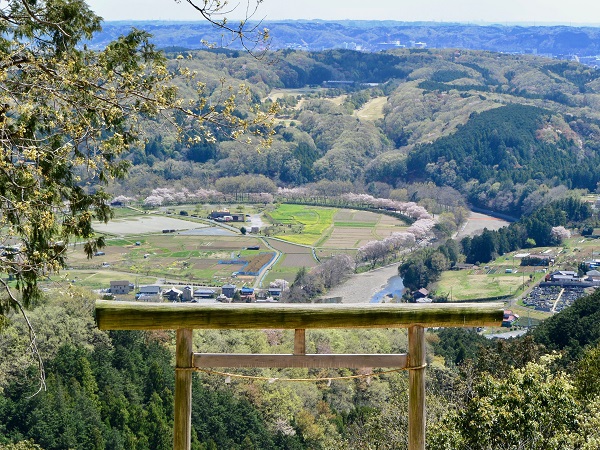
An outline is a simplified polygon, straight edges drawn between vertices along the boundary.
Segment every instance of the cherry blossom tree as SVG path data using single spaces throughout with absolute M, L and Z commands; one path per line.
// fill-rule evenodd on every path
M 552 227 L 551 232 L 552 240 L 558 243 L 562 243 L 565 239 L 571 238 L 571 234 L 569 230 L 568 230 L 563 226 Z

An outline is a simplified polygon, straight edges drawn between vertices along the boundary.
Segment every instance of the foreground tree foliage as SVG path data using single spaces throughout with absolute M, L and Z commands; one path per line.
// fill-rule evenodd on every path
M 263 125 L 266 114 L 256 110 L 242 119 L 235 114 L 237 89 L 223 87 L 220 98 L 209 100 L 206 86 L 194 78 L 196 74 L 179 64 L 176 83 L 163 55 L 154 49 L 147 33 L 135 30 L 111 43 L 100 52 L 88 50 L 83 42 L 100 29 L 101 19 L 92 12 L 83 0 L 11 0 L 0 4 L 0 246 L 0 274 L 8 274 L 9 280 L 0 277 L 0 321 L 11 307 L 23 311 L 38 295 L 37 280 L 56 272 L 65 265 L 66 247 L 75 239 L 83 239 L 88 257 L 104 244 L 102 238 L 96 238 L 92 228 L 92 220 L 107 221 L 111 216 L 105 184 L 126 174 L 129 163 L 120 156 L 143 138 L 141 123 L 153 119 L 155 128 L 163 124 L 171 126 L 180 140 L 187 144 L 214 141 L 213 129 L 235 139 L 248 132 L 263 136 L 269 132 Z M 176 84 L 194 93 L 189 101 L 179 98 Z M 201 10 L 209 15 L 218 11 L 221 6 L 210 4 Z
M 475 385 L 473 395 L 466 403 L 464 408 L 460 408 L 446 416 L 445 420 L 437 425 L 430 438 L 432 445 L 428 448 L 439 449 L 479 449 L 483 450 L 502 449 L 564 449 L 588 449 L 597 448 L 598 438 L 597 430 L 589 434 L 589 424 L 597 422 L 599 413 L 590 409 L 589 398 L 584 402 L 579 401 L 572 377 L 566 374 L 554 372 L 549 368 L 552 358 L 547 357 L 540 363 L 530 363 L 524 368 L 512 370 L 506 377 L 496 378 L 489 374 L 483 376 Z

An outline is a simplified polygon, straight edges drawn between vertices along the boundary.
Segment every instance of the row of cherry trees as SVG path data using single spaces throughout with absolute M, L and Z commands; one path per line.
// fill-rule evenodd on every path
M 341 206 L 352 207 L 381 209 L 397 213 L 416 221 L 428 220 L 432 218 L 425 208 L 414 202 L 404 202 L 383 198 L 379 198 L 366 194 L 347 193 L 330 197 L 329 200 L 334 201 Z M 150 194 L 141 200 L 144 206 L 151 207 L 189 203 L 212 203 L 225 202 L 232 199 L 231 194 L 222 192 L 212 189 L 202 189 L 193 190 L 164 187 L 153 189 Z M 251 202 L 272 203 L 277 200 L 304 202 L 318 202 L 327 197 L 305 186 L 296 188 L 279 188 L 275 195 L 265 192 L 245 193 L 244 198 Z M 140 199 L 123 195 L 113 198 L 113 202 L 128 203 L 139 202 Z M 425 227 L 421 225 L 414 228 L 413 232 L 418 233 Z

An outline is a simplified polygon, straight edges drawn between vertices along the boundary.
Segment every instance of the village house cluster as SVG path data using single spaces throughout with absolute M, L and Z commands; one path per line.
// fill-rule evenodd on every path
M 219 288 L 195 287 L 188 285 L 180 287 L 162 287 L 158 285 L 152 285 L 140 286 L 135 293 L 135 299 L 138 301 L 151 302 L 161 302 L 165 301 L 174 302 L 243 302 L 247 303 L 258 302 L 277 302 L 280 298 L 287 286 L 279 286 L 273 285 L 265 289 L 257 289 L 245 286 L 239 288 L 235 285 L 231 284 L 225 284 Z M 113 296 L 117 299 L 121 296 L 128 295 L 136 291 L 135 285 L 127 280 L 110 281 L 110 286 L 106 293 Z

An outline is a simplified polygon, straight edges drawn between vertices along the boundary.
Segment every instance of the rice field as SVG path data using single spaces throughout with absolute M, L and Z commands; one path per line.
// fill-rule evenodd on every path
M 284 204 L 275 209 L 270 215 L 275 223 L 284 225 L 275 236 L 283 240 L 294 243 L 326 248 L 356 249 L 372 240 L 382 239 L 395 232 L 401 231 L 407 227 L 402 221 L 386 215 L 366 211 L 347 209 L 341 209 Z
M 358 248 L 370 241 L 377 239 L 374 233 L 374 227 L 358 227 L 336 226 L 335 227 L 329 238 L 320 246 L 324 248 L 332 248 L 351 249 Z
M 314 259 L 312 250 L 310 247 L 302 246 L 291 243 L 281 241 L 274 239 L 269 239 L 269 245 L 283 254 L 278 264 L 278 266 L 289 268 L 293 267 L 298 269 L 302 267 L 306 267 L 309 268 L 318 265 L 318 262 Z
M 186 230 L 207 227 L 207 225 L 197 222 L 156 215 L 143 215 L 133 216 L 129 215 L 121 218 L 114 219 L 106 224 L 101 222 L 94 223 L 94 230 L 99 233 L 104 233 L 113 235 L 124 236 L 148 233 L 162 232 L 162 230 Z
M 269 213 L 268 219 L 273 222 L 271 236 L 241 235 L 223 228 L 208 226 L 197 219 L 157 213 L 136 213 L 131 209 L 124 209 L 117 220 L 96 227 L 97 231 L 106 235 L 106 246 L 100 255 L 88 260 L 83 251 L 83 242 L 73 246 L 68 255 L 69 273 L 79 274 L 80 282 L 94 288 L 107 287 L 109 279 L 132 279 L 143 277 L 151 282 L 168 281 L 217 286 L 227 283 L 241 283 L 241 273 L 251 268 L 254 273 L 271 259 L 276 251 L 279 255 L 276 264 L 270 268 L 266 281 L 279 278 L 293 281 L 298 270 L 303 267 L 310 268 L 320 264 L 314 256 L 325 259 L 340 253 L 355 255 L 356 249 L 372 240 L 381 239 L 396 231 L 402 230 L 406 225 L 399 220 L 385 215 L 366 211 L 328 207 L 282 204 Z M 254 282 L 254 277 L 242 280 L 246 284 Z M 257 214 L 257 210 L 247 210 L 253 214 Z M 247 250 L 256 246 L 259 250 Z
M 80 246 L 76 246 L 69 251 L 69 264 L 72 270 L 97 271 L 116 271 L 125 274 L 140 274 L 157 279 L 186 280 L 192 283 L 210 285 L 219 285 L 225 282 L 234 282 L 236 277 L 235 273 L 244 270 L 257 270 L 272 258 L 274 252 L 261 246 L 261 242 L 257 237 L 235 236 L 192 236 L 160 233 L 147 235 L 132 243 L 123 239 L 108 239 L 106 247 L 102 249 L 102 254 L 88 260 Z M 247 250 L 247 247 L 259 246 L 259 250 Z

